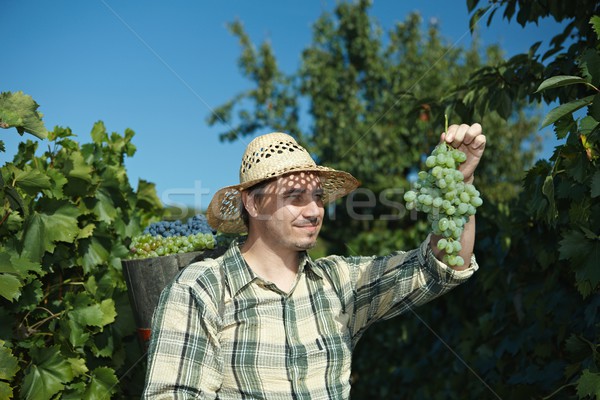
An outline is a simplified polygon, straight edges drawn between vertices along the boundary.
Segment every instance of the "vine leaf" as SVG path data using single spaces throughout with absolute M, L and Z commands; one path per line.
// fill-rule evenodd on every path
M 600 282 L 600 269 L 597 268 L 597 260 L 600 259 L 600 241 L 598 237 L 594 239 L 589 239 L 580 230 L 572 230 L 565 234 L 559 244 L 559 258 L 562 260 L 570 260 L 575 270 L 578 270 L 578 281 L 583 281 L 588 280 L 592 287 L 596 287 Z
M 81 325 L 102 327 L 115 321 L 116 314 L 114 302 L 112 299 L 106 299 L 99 303 L 93 304 L 86 307 L 80 307 L 70 312 L 69 314 L 75 321 Z
M 30 166 L 26 166 L 24 170 L 19 170 L 15 172 L 14 181 L 14 186 L 23 189 L 27 194 L 32 195 L 36 195 L 40 190 L 45 189 L 50 189 L 51 187 L 50 180 L 48 176 L 43 174 L 40 170 L 35 170 Z
M 109 395 L 113 393 L 118 382 L 118 378 L 115 374 L 113 369 L 102 367 L 98 367 L 92 371 L 91 377 L 91 381 L 83 397 L 84 400 L 91 400 L 109 398 Z
M 8 300 L 12 301 L 18 299 L 21 292 L 22 282 L 14 275 L 6 273 L 0 273 L 0 295 Z
M 60 201 L 49 204 L 45 207 L 39 207 L 47 211 L 41 212 L 37 211 L 31 214 L 25 223 L 23 238 L 23 255 L 27 255 L 31 261 L 40 261 L 45 251 L 52 252 L 55 247 L 55 241 L 62 241 L 71 243 L 75 240 L 79 232 L 77 218 L 81 212 L 74 206 L 65 202 Z
M 59 346 L 54 346 L 47 348 L 32 348 L 29 353 L 34 361 L 27 369 L 23 381 L 23 385 L 21 391 L 21 398 L 36 399 L 50 399 L 64 387 L 64 382 L 70 382 L 73 378 L 73 373 L 71 365 L 67 359 L 60 354 Z
M 18 360 L 12 353 L 11 349 L 4 346 L 5 341 L 0 340 L 0 379 L 5 380 L 11 380 L 14 375 L 16 374 L 19 369 L 18 364 Z
M 591 395 L 596 398 L 600 398 L 600 373 L 596 373 L 592 372 L 591 373 L 589 369 L 585 369 L 582 374 L 577 385 L 577 393 L 580 399 L 581 398 Z
M 42 114 L 37 111 L 39 105 L 35 102 L 31 96 L 27 95 L 20 91 L 14 93 L 8 92 L 4 92 L 0 93 L 0 127 L 6 128 L 15 127 L 20 134 L 29 133 L 40 139 L 46 139 L 48 136 L 48 132 L 42 121 Z

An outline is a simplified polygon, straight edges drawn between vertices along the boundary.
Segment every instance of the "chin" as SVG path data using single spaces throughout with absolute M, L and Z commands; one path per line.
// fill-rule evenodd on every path
M 316 245 L 316 240 L 314 241 L 304 243 L 300 243 L 296 244 L 297 249 L 300 250 L 308 250 L 312 248 Z

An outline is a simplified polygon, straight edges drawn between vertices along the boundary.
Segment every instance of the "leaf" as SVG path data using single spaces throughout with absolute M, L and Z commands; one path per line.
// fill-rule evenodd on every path
M 40 139 L 46 139 L 48 136 L 48 132 L 42 121 L 42 114 L 37 112 L 39 105 L 29 96 L 20 91 L 14 93 L 8 92 L 0 93 L 0 122 L 9 127 L 15 127 L 20 134 L 26 132 L 31 134 Z
M 584 51 L 584 52 L 580 59 L 581 68 L 582 74 L 595 88 L 600 84 L 600 55 L 595 49 L 589 48 Z
M 94 143 L 99 144 L 101 144 L 107 141 L 108 141 L 108 136 L 104 123 L 101 121 L 97 121 L 94 125 L 91 132 L 91 136 Z
M 10 274 L 2 273 L 0 276 L 0 295 L 8 300 L 12 301 L 18 299 L 21 293 L 20 289 L 23 285 L 21 281 L 15 276 Z
M 20 188 L 30 195 L 34 196 L 39 193 L 43 189 L 50 189 L 51 187 L 50 180 L 48 176 L 44 175 L 41 171 L 36 169 L 32 169 L 30 166 L 26 166 L 26 170 L 21 170 L 15 173 L 14 180 L 14 186 Z
M 93 167 L 85 161 L 81 152 L 71 152 L 69 155 L 69 159 L 65 163 L 64 170 L 67 176 L 77 178 L 89 183 L 92 179 L 93 173 Z
M 162 202 L 158 197 L 156 192 L 156 188 L 155 184 L 141 179 L 138 181 L 137 198 L 137 206 L 141 208 L 146 210 L 150 210 L 156 208 L 163 208 Z
M 21 398 L 41 400 L 50 399 L 64 388 L 64 384 L 73 379 L 73 373 L 70 362 L 60 354 L 59 346 L 53 346 L 48 348 L 31 348 L 30 353 L 32 363 L 26 370 L 21 391 Z
M 561 76 L 555 76 L 547 79 L 543 81 L 535 92 L 536 93 L 548 89 L 560 87 L 578 83 L 587 83 L 586 80 L 581 77 L 575 76 L 559 75 Z
M 79 232 L 77 218 L 81 212 L 74 206 L 64 201 L 44 202 L 40 201 L 39 204 L 41 209 L 46 211 L 36 211 L 31 214 L 25 222 L 23 237 L 23 255 L 27 255 L 29 259 L 36 262 L 40 261 L 45 251 L 52 252 L 55 247 L 54 241 L 63 241 L 69 243 L 73 243 Z
M 584 369 L 582 373 L 577 384 L 577 393 L 579 398 L 583 398 L 587 396 L 593 396 L 600 399 L 600 373 L 596 373 L 592 372 L 588 369 Z
M 600 38 L 600 16 L 596 15 L 590 18 L 590 23 L 598 38 L 599 40 Z
M 591 181 L 591 197 L 594 198 L 600 196 L 600 170 L 596 170 L 594 174 Z
M 548 209 L 546 213 L 546 220 L 549 222 L 555 220 L 558 213 L 555 202 L 554 193 L 554 184 L 553 177 L 551 174 L 546 177 L 542 187 L 542 192 L 546 197 L 548 201 L 549 205 Z
M 96 202 L 93 209 L 99 220 L 111 224 L 117 216 L 117 211 L 115 207 L 112 199 L 109 193 L 107 193 L 105 189 L 99 188 L 96 193 Z
M 110 398 L 110 395 L 114 393 L 118 383 L 118 379 L 113 369 L 105 367 L 98 367 L 91 372 L 91 381 L 83 397 L 84 400 L 101 400 Z
M 600 240 L 597 236 L 595 239 L 589 239 L 580 230 L 572 230 L 563 235 L 563 239 L 559 243 L 559 259 L 564 260 L 570 260 L 574 270 L 576 271 L 576 275 L 578 287 L 583 288 L 589 286 L 593 288 L 600 284 L 600 268 L 597 268 L 597 262 L 600 258 Z
M 12 353 L 11 349 L 4 346 L 4 341 L 0 339 L 0 379 L 10 381 L 15 375 L 19 370 L 18 359 Z
M 96 237 L 92 237 L 92 238 L 88 240 L 84 240 L 80 242 L 80 246 L 82 251 L 84 272 L 90 272 L 95 266 L 100 265 L 108 261 L 110 253 L 109 252 Z
M 541 129 L 555 122 L 561 118 L 571 114 L 577 110 L 585 106 L 589 105 L 592 101 L 594 96 L 587 96 L 587 97 L 570 102 L 559 106 L 555 108 L 548 113 L 544 119 L 540 128 Z
M 0 398 L 3 399 L 12 399 L 13 397 L 13 392 L 12 388 L 8 383 L 0 381 Z
M 83 375 L 89 371 L 88 367 L 86 365 L 86 360 L 82 358 L 69 358 L 68 360 L 75 376 Z
M 102 327 L 115 321 L 116 313 L 113 299 L 106 299 L 99 303 L 93 304 L 86 307 L 79 307 L 69 312 L 69 316 L 75 321 L 81 325 L 86 326 L 93 326 Z
M 68 338 L 69 341 L 75 349 L 83 346 L 88 340 L 91 334 L 86 330 L 84 326 L 72 318 L 68 318 L 65 322 L 61 320 L 61 329 L 64 333 L 64 336 Z
M 54 198 L 59 200 L 64 198 L 63 188 L 68 181 L 66 177 L 59 171 L 55 169 L 50 169 L 46 172 L 51 181 L 52 181 L 51 188 L 43 192 L 50 197 Z

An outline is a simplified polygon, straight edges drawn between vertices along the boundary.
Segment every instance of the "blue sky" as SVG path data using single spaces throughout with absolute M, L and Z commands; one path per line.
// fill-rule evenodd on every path
M 51 130 L 56 126 L 70 127 L 81 143 L 89 142 L 91 128 L 96 121 L 103 120 L 109 132 L 123 133 L 127 127 L 135 131 L 136 154 L 125 162 L 133 187 L 140 178 L 156 183 L 159 196 L 165 204 L 206 207 L 215 191 L 224 186 L 237 183 L 240 158 L 248 140 L 222 144 L 217 138 L 223 127 L 208 127 L 205 120 L 212 110 L 248 86 L 238 70 L 237 59 L 240 49 L 236 39 L 226 30 L 226 23 L 241 20 L 254 43 L 270 40 L 280 66 L 285 72 L 294 72 L 299 64 L 301 51 L 311 42 L 311 26 L 322 13 L 334 9 L 335 1 L 284 1 L 280 0 L 242 1 L 224 0 L 216 2 L 183 0 L 170 1 L 64 0 L 2 0 L 3 20 L 0 29 L 3 56 L 0 65 L 0 91 L 23 91 L 39 103 L 46 127 Z M 468 46 L 471 39 L 468 29 L 469 14 L 464 0 L 374 1 L 370 13 L 386 31 L 410 13 L 418 10 L 426 21 L 435 18 L 439 21 L 444 39 L 459 46 Z M 480 26 L 482 45 L 499 44 L 508 55 L 526 52 L 531 44 L 539 40 L 547 42 L 563 28 L 552 20 L 522 28 L 515 22 L 501 21 L 499 13 L 493 26 Z M 30 135 L 20 137 L 14 129 L 0 131 L 8 152 L 0 154 L 0 165 L 11 160 L 19 141 L 34 137 Z M 556 143 L 550 142 L 544 154 L 548 154 Z

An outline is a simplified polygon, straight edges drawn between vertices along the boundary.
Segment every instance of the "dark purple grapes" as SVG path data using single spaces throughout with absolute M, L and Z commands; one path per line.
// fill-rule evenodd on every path
M 144 234 L 149 234 L 153 236 L 171 237 L 176 236 L 187 236 L 194 235 L 198 233 L 209 233 L 214 235 L 216 233 L 209 225 L 205 216 L 201 214 L 198 214 L 189 218 L 186 223 L 179 220 L 171 221 L 167 221 L 165 220 L 153 223 L 144 229 Z

